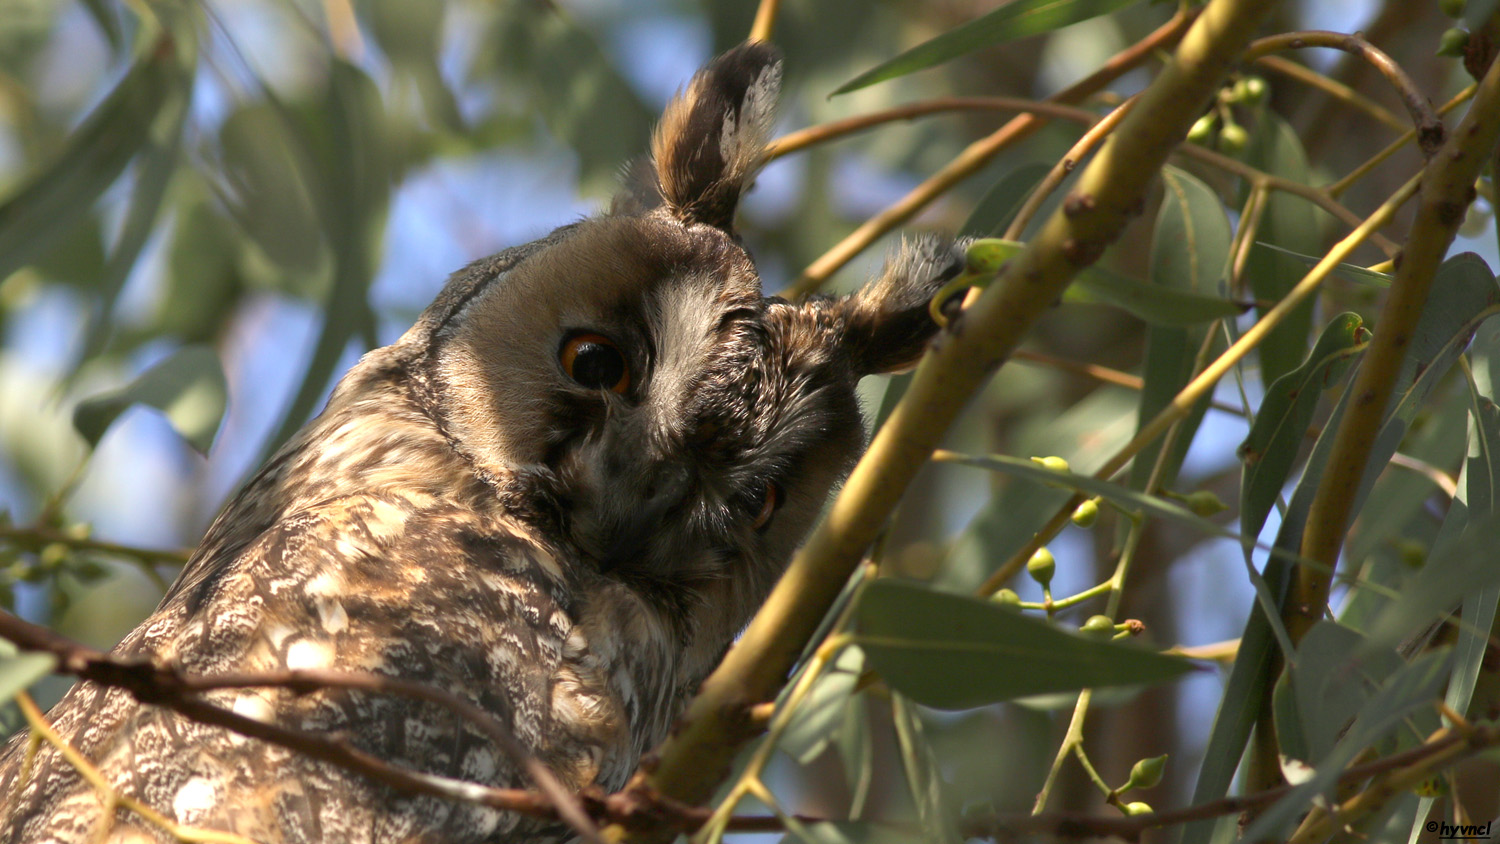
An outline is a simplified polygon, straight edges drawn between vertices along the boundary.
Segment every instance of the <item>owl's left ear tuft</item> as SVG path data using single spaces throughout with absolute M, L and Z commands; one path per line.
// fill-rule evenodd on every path
M 928 236 L 903 243 L 898 251 L 888 259 L 880 276 L 864 287 L 837 301 L 836 307 L 844 321 L 843 343 L 855 372 L 859 375 L 895 372 L 914 366 L 938 328 L 929 312 L 930 299 L 963 269 L 967 240 L 956 242 L 935 236 Z
M 685 90 L 667 106 L 653 139 L 652 150 L 658 187 L 664 207 L 682 222 L 707 224 L 730 232 L 738 200 L 763 161 L 763 152 L 772 127 L 781 76 L 781 58 L 775 49 L 764 43 L 747 43 L 722 54 L 696 75 Z

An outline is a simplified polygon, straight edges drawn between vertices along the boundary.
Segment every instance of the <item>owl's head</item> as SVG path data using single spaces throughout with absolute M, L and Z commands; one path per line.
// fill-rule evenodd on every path
M 911 366 L 934 331 L 927 300 L 962 264 L 957 251 L 934 241 L 907 246 L 889 262 L 881 277 L 853 295 L 794 303 L 763 295 L 760 277 L 731 226 L 738 201 L 762 160 L 780 77 L 780 62 L 771 48 L 747 44 L 720 57 L 699 73 L 665 112 L 655 136 L 647 186 L 617 202 L 611 210 L 475 264 L 457 274 L 404 341 L 423 344 L 428 392 L 443 430 L 479 474 L 528 504 L 579 566 L 634 587 L 656 589 L 681 606 L 708 606 L 730 630 L 747 620 L 865 444 L 855 387 L 861 377 Z

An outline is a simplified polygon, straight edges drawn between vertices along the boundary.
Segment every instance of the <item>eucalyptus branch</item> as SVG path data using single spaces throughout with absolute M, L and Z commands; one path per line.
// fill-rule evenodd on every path
M 1127 114 L 1135 101 L 1134 97 L 1121 104 L 1085 132 L 1034 188 L 1003 235 L 1006 240 L 1018 241 L 1046 200 L 1075 168 L 1085 158 L 1117 127 Z
M 761 0 L 757 8 L 756 14 L 748 40 L 752 42 L 763 42 L 770 41 L 781 0 Z
M 788 298 L 798 298 L 816 290 L 836 271 L 885 234 L 910 218 L 961 181 L 976 172 L 1002 151 L 1038 131 L 1048 120 L 1042 114 L 1023 114 L 1012 119 L 991 135 L 971 144 L 952 161 L 897 202 L 868 220 L 806 268 L 798 279 L 780 294 Z M 1171 19 L 1145 38 L 1118 53 L 1091 75 L 1048 98 L 1048 102 L 1060 104 L 1076 103 L 1102 90 L 1113 81 L 1142 64 L 1160 50 L 1169 49 L 1186 32 L 1197 16 L 1197 11 L 1183 6 Z
M 1416 135 L 1416 129 L 1409 129 L 1400 137 L 1340 179 L 1324 188 L 1330 196 L 1336 198 L 1340 196 L 1354 184 L 1372 171 L 1376 167 L 1404 148 Z M 1474 96 L 1478 85 L 1470 84 L 1437 110 L 1438 115 L 1445 115 Z
M 7 543 L 27 551 L 36 553 L 51 545 L 60 545 L 75 551 L 87 551 L 127 558 L 151 565 L 159 564 L 181 566 L 187 562 L 191 552 L 186 550 L 152 549 L 103 541 L 41 526 L 24 527 L 12 525 L 0 525 L 0 543 Z
M 1108 481 L 1147 445 L 1166 433 L 1170 426 L 1191 411 L 1197 401 L 1210 392 L 1221 378 L 1236 365 L 1297 307 L 1317 290 L 1321 284 L 1370 234 L 1390 221 L 1401 206 L 1415 194 L 1421 183 L 1419 177 L 1412 179 L 1399 189 L 1357 228 L 1328 251 L 1320 261 L 1270 310 L 1175 396 L 1150 423 L 1142 427 L 1133 439 L 1114 454 L 1093 476 Z M 1071 513 L 1086 497 L 1076 493 L 1056 511 L 1051 519 L 1019 550 L 990 576 L 979 589 L 981 595 L 991 595 L 1012 578 L 1036 550 L 1047 542 L 1067 524 Z
M 1301 555 L 1321 567 L 1299 566 L 1283 615 L 1295 642 L 1322 616 L 1334 570 L 1352 514 L 1354 500 L 1402 362 L 1440 266 L 1475 194 L 1474 181 L 1500 137 L 1500 65 L 1499 61 L 1489 68 L 1475 95 L 1472 106 L 1437 156 L 1432 157 L 1421 176 L 1421 200 L 1372 340 L 1352 384 L 1352 398 L 1336 432 L 1333 448 L 1310 508 L 1300 550 Z
M 661 747 L 655 769 L 638 773 L 630 788 L 654 790 L 690 804 L 707 800 L 723 777 L 739 745 L 749 736 L 749 708 L 774 694 L 901 495 L 971 395 L 1010 354 L 1081 269 L 1094 262 L 1144 206 L 1145 195 L 1163 162 L 1213 95 L 1252 32 L 1272 6 L 1257 0 L 1212 0 L 1191 25 L 1177 51 L 1078 180 L 1078 186 L 1027 245 L 1001 270 L 1000 277 L 939 338 L 920 364 L 907 393 L 856 468 L 829 513 L 792 562 L 763 608 L 690 704 L 674 736 Z M 616 825 L 604 830 L 610 839 L 660 840 L 670 832 L 663 827 L 632 830 Z
M 1337 49 L 1363 59 L 1381 73 L 1398 93 L 1409 113 L 1418 135 L 1418 143 L 1425 156 L 1430 157 L 1443 145 L 1445 130 L 1430 101 L 1400 65 L 1357 33 L 1351 34 L 1326 31 L 1300 31 L 1280 34 L 1257 40 L 1247 49 L 1244 59 L 1250 61 L 1284 50 L 1317 47 Z

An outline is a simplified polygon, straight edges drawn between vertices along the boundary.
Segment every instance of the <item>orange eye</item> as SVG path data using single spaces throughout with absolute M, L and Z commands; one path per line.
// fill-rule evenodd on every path
M 612 340 L 599 334 L 581 333 L 569 337 L 564 343 L 559 354 L 559 360 L 565 372 L 576 382 L 585 387 L 593 389 L 606 389 L 619 394 L 624 394 L 630 386 L 630 375 L 627 363 L 623 355 Z
M 753 528 L 759 530 L 767 525 L 782 502 L 782 493 L 780 488 L 776 483 L 767 482 L 763 499 L 760 509 L 753 522 Z

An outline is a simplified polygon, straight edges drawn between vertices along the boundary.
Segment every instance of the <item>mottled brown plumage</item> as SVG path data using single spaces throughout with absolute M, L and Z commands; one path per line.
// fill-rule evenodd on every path
M 769 48 L 745 46 L 717 59 L 668 110 L 654 142 L 653 188 L 616 203 L 614 210 L 468 266 L 396 344 L 370 353 L 344 378 L 321 415 L 290 441 L 226 508 L 156 612 L 117 647 L 116 654 L 170 661 L 195 674 L 317 667 L 377 672 L 440 686 L 492 713 L 570 787 L 620 787 L 753 612 L 864 443 L 854 388 L 860 376 L 910 364 L 931 333 L 926 300 L 958 266 L 955 250 L 932 241 L 902 250 L 879 281 L 849 297 L 794 304 L 763 296 L 755 267 L 730 230 L 734 207 L 761 159 L 780 67 Z M 180 823 L 231 830 L 262 842 L 541 841 L 568 836 L 559 825 L 467 805 L 399 796 L 359 776 L 83 683 L 50 713 L 60 733 L 101 769 L 120 792 L 144 801 Z M 431 703 L 352 690 L 329 690 L 299 697 L 280 690 L 224 690 L 206 698 L 244 715 L 343 738 L 394 765 L 496 786 L 525 786 L 518 772 L 477 729 Z M 28 781 L 18 784 L 19 736 L 0 758 L 0 841 L 93 841 L 104 824 L 102 800 L 58 754 L 44 748 Z M 165 840 L 163 832 L 118 809 L 106 840 Z

